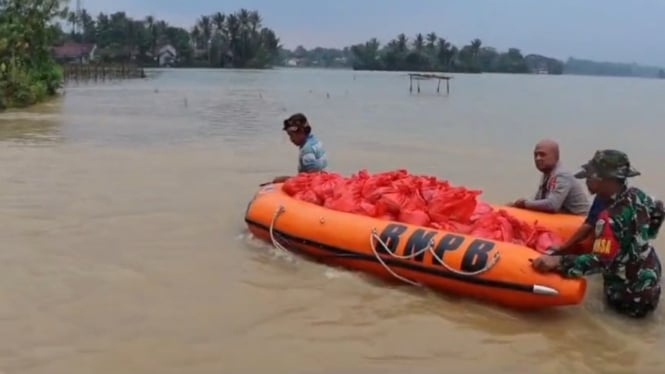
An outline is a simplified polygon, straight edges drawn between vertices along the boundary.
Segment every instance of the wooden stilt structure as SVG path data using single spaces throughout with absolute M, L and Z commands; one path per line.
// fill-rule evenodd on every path
M 434 74 L 410 73 L 409 72 L 410 84 L 409 90 L 411 94 L 413 91 L 413 86 L 414 80 L 416 83 L 416 88 L 418 93 L 420 93 L 420 80 L 426 80 L 437 79 L 437 86 L 436 90 L 437 94 L 440 93 L 440 88 L 442 80 L 446 82 L 446 95 L 449 95 L 450 91 L 449 81 L 452 77 L 442 75 Z
M 134 64 L 120 63 L 115 64 L 67 64 L 63 65 L 63 73 L 65 82 L 76 81 L 74 82 L 85 81 L 101 81 L 127 79 L 142 78 L 146 77 L 144 69 Z

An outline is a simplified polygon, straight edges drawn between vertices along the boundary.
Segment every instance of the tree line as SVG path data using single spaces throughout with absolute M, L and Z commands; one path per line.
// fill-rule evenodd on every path
M 562 65 L 559 61 L 535 55 L 528 59 L 515 47 L 505 52 L 497 52 L 494 48 L 483 46 L 479 38 L 459 48 L 432 32 L 426 35 L 418 34 L 411 40 L 403 33 L 382 47 L 376 39 L 342 49 L 317 47 L 309 51 L 300 46 L 291 51 L 281 46 L 275 31 L 262 26 L 262 18 L 258 11 L 244 9 L 228 14 L 220 12 L 201 16 L 189 30 L 169 24 L 165 21 L 148 16 L 142 19 L 135 19 L 120 11 L 110 14 L 101 13 L 94 17 L 83 8 L 80 12 L 67 11 L 67 20 L 71 30 L 68 34 L 60 30 L 59 44 L 69 41 L 97 44 L 96 58 L 102 61 L 135 61 L 147 66 L 156 64 L 157 47 L 169 44 L 175 48 L 178 56 L 174 66 L 187 67 L 211 67 L 264 68 L 276 65 L 283 66 L 294 65 L 333 68 L 353 68 L 359 70 L 402 70 L 415 71 L 488 72 L 528 73 L 534 71 L 545 71 L 551 74 L 561 74 Z
M 430 71 L 472 73 L 486 72 L 509 73 L 530 73 L 539 72 L 549 74 L 561 74 L 563 70 L 563 63 L 557 60 L 538 55 L 530 55 L 525 57 L 518 48 L 510 48 L 504 52 L 499 52 L 495 48 L 483 45 L 481 39 L 475 39 L 460 48 L 432 32 L 426 35 L 419 33 L 411 40 L 402 33 L 382 47 L 376 37 L 362 44 L 353 45 L 350 49 L 353 55 L 352 67 L 356 70 L 383 70 Z
M 663 74 L 660 70 L 639 68 L 634 64 L 612 64 L 612 68 L 607 68 L 607 63 L 587 62 L 581 67 L 580 61 L 572 58 L 565 62 L 552 58 L 536 54 L 523 55 L 519 48 L 510 48 L 506 51 L 498 51 L 492 47 L 483 45 L 481 39 L 475 39 L 460 48 L 433 32 L 424 35 L 420 33 L 411 38 L 402 33 L 384 45 L 374 38 L 366 42 L 341 49 L 318 47 L 308 50 L 301 46 L 291 50 L 281 47 L 279 38 L 273 30 L 262 25 L 262 18 L 258 11 L 244 9 L 228 14 L 220 12 L 200 16 L 190 29 L 174 26 L 150 16 L 136 20 L 121 11 L 110 14 L 100 13 L 94 18 L 84 9 L 78 13 L 68 10 L 66 18 L 72 30 L 68 34 L 59 29 L 59 45 L 69 40 L 97 44 L 97 57 L 102 61 L 136 61 L 145 66 L 155 65 L 156 61 L 156 48 L 169 43 L 176 49 L 178 56 L 175 66 L 192 67 L 266 68 L 273 66 L 304 66 L 334 68 L 352 68 L 357 70 L 430 71 L 469 73 L 487 72 L 508 73 L 577 74 L 640 76 L 658 76 Z
M 97 47 L 96 58 L 102 61 L 134 61 L 144 66 L 156 65 L 158 48 L 167 44 L 173 45 L 177 53 L 176 66 L 199 66 L 229 68 L 268 68 L 275 65 L 332 67 L 372 70 L 436 71 L 473 73 L 480 72 L 611 75 L 665 77 L 665 73 L 662 69 L 631 64 L 598 63 L 594 61 L 570 59 L 565 63 L 556 59 L 534 54 L 524 56 L 518 48 L 511 48 L 502 52 L 484 45 L 480 39 L 475 39 L 460 48 L 432 32 L 426 35 L 418 34 L 411 39 L 403 33 L 382 46 L 376 38 L 342 49 L 319 47 L 309 50 L 300 46 L 292 50 L 283 48 L 276 33 L 271 29 L 262 25 L 262 18 L 258 11 L 242 9 L 232 13 L 219 12 L 201 16 L 189 30 L 149 16 L 137 20 L 120 11 L 110 14 L 101 13 L 94 17 L 84 9 L 77 13 L 66 8 L 64 0 L 0 0 L 0 111 L 6 107 L 30 105 L 56 93 L 62 82 L 62 69 L 53 58 L 52 47 L 68 42 L 94 43 Z M 61 28 L 60 20 L 72 27 L 67 33 Z
M 243 9 L 227 14 L 220 12 L 201 16 L 190 30 L 171 25 L 166 21 L 149 16 L 142 19 L 135 19 L 120 11 L 110 14 L 100 13 L 94 18 L 84 8 L 79 12 L 67 11 L 67 20 L 71 27 L 69 34 L 60 30 L 59 44 L 71 41 L 97 44 L 96 56 L 102 61 L 136 61 L 146 65 L 154 64 L 159 47 L 169 44 L 175 48 L 177 55 L 175 66 L 198 66 L 244 68 L 265 68 L 276 64 L 279 54 L 279 39 L 273 30 L 262 25 L 262 18 L 258 11 Z
M 475 39 L 460 49 L 434 33 L 425 36 L 418 34 L 411 41 L 403 34 L 383 46 L 376 39 L 341 49 L 316 47 L 308 50 L 301 45 L 292 50 L 283 49 L 280 53 L 281 64 L 308 67 L 339 68 L 353 68 L 359 70 L 394 70 L 457 72 L 473 73 L 479 72 L 562 74 L 654 78 L 665 79 L 665 69 L 655 66 L 647 66 L 634 63 L 622 63 L 595 61 L 570 57 L 565 61 L 536 54 L 523 54 L 518 48 L 511 48 L 504 52 L 499 52 L 494 48 L 483 45 L 480 39 Z
M 227 14 L 220 12 L 201 16 L 190 30 L 174 26 L 150 16 L 140 19 L 134 19 L 121 11 L 110 14 L 101 13 L 94 17 L 86 10 L 74 11 L 67 8 L 65 0 L 0 0 L 0 110 L 10 107 L 28 106 L 55 94 L 63 83 L 62 66 L 54 58 L 53 48 L 69 42 L 94 44 L 97 48 L 95 58 L 103 62 L 136 62 L 143 66 L 156 65 L 158 48 L 170 43 L 176 50 L 176 66 L 201 66 L 231 68 L 266 68 L 278 63 L 280 54 L 280 41 L 273 30 L 262 25 L 262 19 L 258 11 L 243 9 Z M 60 21 L 71 26 L 71 31 L 64 32 Z

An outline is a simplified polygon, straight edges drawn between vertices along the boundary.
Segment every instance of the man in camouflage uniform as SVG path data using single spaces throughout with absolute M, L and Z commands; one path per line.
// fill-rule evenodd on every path
M 638 188 L 626 185 L 626 179 L 641 174 L 632 167 L 626 154 L 616 150 L 599 150 L 589 162 L 582 166 L 582 170 L 575 174 L 576 178 L 592 179 L 598 185 L 597 198 L 606 199 L 606 209 L 599 213 L 595 226 L 593 250 L 589 254 L 554 256 L 541 256 L 533 261 L 533 266 L 540 271 L 555 271 L 567 277 L 578 277 L 602 272 L 604 281 L 604 293 L 608 305 L 620 313 L 637 318 L 642 318 L 657 308 L 659 302 L 661 289 L 661 263 L 651 242 L 658 234 L 665 213 L 662 201 L 657 201 Z

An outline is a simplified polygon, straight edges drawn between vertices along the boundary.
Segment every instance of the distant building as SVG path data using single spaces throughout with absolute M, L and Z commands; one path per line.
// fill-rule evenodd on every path
M 158 66 L 172 66 L 176 63 L 177 59 L 177 52 L 175 48 L 170 44 L 166 44 L 159 48 L 157 52 Z
M 557 75 L 562 74 L 563 70 L 563 62 L 556 59 L 534 54 L 530 54 L 524 57 L 525 62 L 531 74 L 544 74 Z
M 68 42 L 61 46 L 52 47 L 52 52 L 55 59 L 64 62 L 87 64 L 95 59 L 95 53 L 97 49 L 97 44 Z

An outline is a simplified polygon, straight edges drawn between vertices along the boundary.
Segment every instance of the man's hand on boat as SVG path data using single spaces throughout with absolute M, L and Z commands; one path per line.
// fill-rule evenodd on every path
M 283 183 L 287 181 L 292 176 L 279 176 L 275 178 L 274 178 L 272 182 L 273 183 Z
M 543 255 L 531 261 L 533 268 L 540 272 L 547 272 L 551 271 L 555 269 L 559 266 L 560 262 L 560 256 Z
M 525 205 L 526 199 L 520 198 L 513 202 L 510 202 L 506 204 L 507 206 L 512 207 L 521 208 L 525 208 Z

